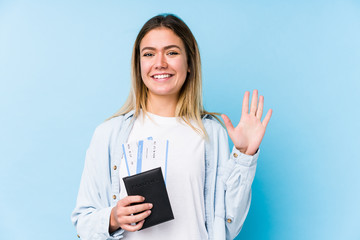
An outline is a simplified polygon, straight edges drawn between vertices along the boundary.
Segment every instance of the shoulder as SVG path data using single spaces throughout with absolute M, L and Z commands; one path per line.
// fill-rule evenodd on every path
M 94 135 L 107 135 L 114 131 L 119 125 L 121 125 L 124 119 L 124 115 L 120 115 L 122 116 L 118 116 L 105 121 L 97 126 L 95 130 Z
M 100 141 L 107 142 L 111 139 L 113 135 L 120 132 L 121 128 L 125 125 L 129 125 L 129 123 L 132 119 L 133 115 L 133 111 L 129 112 L 129 113 L 114 117 L 110 119 L 109 119 L 97 126 L 94 132 L 93 139 L 92 141 Z
M 217 135 L 221 134 L 222 135 L 226 134 L 226 131 L 223 126 L 213 115 L 207 114 L 203 116 L 202 121 L 206 130 L 209 135 Z

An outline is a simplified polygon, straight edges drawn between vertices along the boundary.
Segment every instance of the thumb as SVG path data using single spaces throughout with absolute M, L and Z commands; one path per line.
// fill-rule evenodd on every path
M 226 127 L 228 132 L 232 132 L 234 128 L 232 122 L 231 124 L 231 120 L 224 114 L 221 115 L 221 116 L 224 122 L 225 126 Z

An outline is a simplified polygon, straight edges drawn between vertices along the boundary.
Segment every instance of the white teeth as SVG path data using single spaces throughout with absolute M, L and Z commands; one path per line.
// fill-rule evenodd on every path
M 170 77 L 170 74 L 164 74 L 162 75 L 157 75 L 153 76 L 154 78 L 159 79 Z

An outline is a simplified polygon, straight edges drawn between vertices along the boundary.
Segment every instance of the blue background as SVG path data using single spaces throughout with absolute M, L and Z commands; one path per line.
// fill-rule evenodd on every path
M 360 84 L 360 1 L 228 1 L 224 2 L 212 1 L 119 1 L 21 1 L 0 1 L 0 152 L 0 239 L 76 239 L 76 232 L 70 221 L 70 215 L 75 203 L 86 151 L 95 127 L 116 111 L 123 103 L 128 93 L 130 78 L 130 60 L 132 45 L 139 30 L 146 20 L 159 13 L 170 12 L 177 14 L 189 25 L 199 43 L 203 64 L 204 102 L 207 110 L 227 113 L 235 123 L 240 118 L 242 97 L 246 90 L 258 89 L 265 97 L 265 107 L 274 111 L 261 147 L 261 156 L 253 186 L 253 198 L 250 212 L 238 239 L 360 239 L 360 183 L 359 179 L 360 159 L 357 153 L 360 146 L 359 102 Z

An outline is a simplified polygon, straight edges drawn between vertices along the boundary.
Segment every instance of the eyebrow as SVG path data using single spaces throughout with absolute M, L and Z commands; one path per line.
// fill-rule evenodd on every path
M 181 49 L 179 46 L 175 45 L 169 45 L 167 46 L 166 46 L 162 49 L 166 50 L 172 48 L 178 48 L 180 51 Z M 156 48 L 152 47 L 145 47 L 140 51 L 143 52 L 145 50 L 156 50 Z

